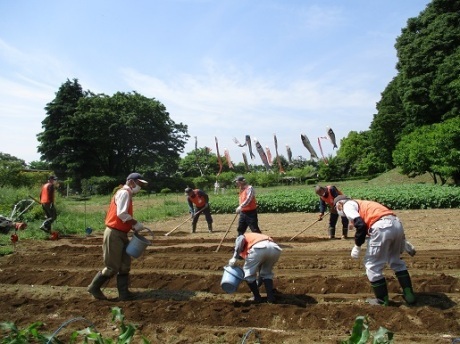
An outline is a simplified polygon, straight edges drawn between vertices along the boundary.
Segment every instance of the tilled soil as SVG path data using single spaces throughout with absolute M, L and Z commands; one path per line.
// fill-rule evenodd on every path
M 400 288 L 391 269 L 386 270 L 391 302 L 390 307 L 374 306 L 365 302 L 372 292 L 361 261 L 350 258 L 353 239 L 326 239 L 327 220 L 315 223 L 318 214 L 293 213 L 289 214 L 259 214 L 261 230 L 275 239 L 284 250 L 275 269 L 276 304 L 251 304 L 249 289 L 243 282 L 235 294 L 225 294 L 220 285 L 224 267 L 231 257 L 236 231 L 236 220 L 217 253 L 217 247 L 236 215 L 214 215 L 214 233 L 208 233 L 205 219 L 200 219 L 197 233 L 190 233 L 190 222 L 186 223 L 168 236 L 163 235 L 185 220 L 177 219 L 166 222 L 149 224 L 155 235 L 152 244 L 140 258 L 133 260 L 131 290 L 137 293 L 137 300 L 118 302 L 115 279 L 110 280 L 104 291 L 110 300 L 100 301 L 93 299 L 86 289 L 96 272 L 102 268 L 102 232 L 89 236 L 61 236 L 60 240 L 32 241 L 19 239 L 13 254 L 0 258 L 1 311 L 0 321 L 13 321 L 20 329 L 38 321 L 43 322 L 42 333 L 59 332 L 54 336 L 65 342 L 69 340 L 69 333 L 92 325 L 107 338 L 115 338 L 120 328 L 112 322 L 111 307 L 120 307 L 125 315 L 125 323 L 137 325 L 137 331 L 133 343 L 141 343 L 141 334 L 153 343 L 335 343 L 349 338 L 356 316 L 367 316 L 372 333 L 382 326 L 395 333 L 394 343 L 450 343 L 460 335 L 460 284 L 460 260 L 459 209 L 398 211 L 408 238 L 416 247 L 417 253 L 414 257 L 404 254 L 418 299 L 414 306 L 407 306 L 402 298 Z

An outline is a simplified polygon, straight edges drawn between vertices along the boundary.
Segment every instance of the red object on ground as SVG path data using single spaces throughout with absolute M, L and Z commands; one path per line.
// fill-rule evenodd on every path
M 55 231 L 51 233 L 51 240 L 57 240 L 59 237 L 59 233 Z
M 12 234 L 11 236 L 11 240 L 14 244 L 15 243 L 18 241 L 18 236 L 16 234 Z

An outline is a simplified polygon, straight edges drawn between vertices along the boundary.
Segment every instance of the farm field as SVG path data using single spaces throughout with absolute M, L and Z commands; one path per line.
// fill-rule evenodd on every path
M 215 249 L 235 216 L 231 214 L 213 215 L 215 231 L 208 234 L 205 219 L 199 219 L 197 233 L 190 234 L 190 223 L 186 223 L 168 237 L 164 235 L 184 220 L 183 218 L 148 224 L 155 234 L 153 243 L 141 257 L 133 261 L 131 290 L 137 293 L 138 299 L 131 301 L 116 302 L 117 293 L 113 279 L 103 291 L 111 299 L 107 301 L 94 300 L 85 289 L 95 274 L 102 266 L 102 231 L 90 236 L 80 235 L 69 235 L 56 240 L 19 240 L 13 254 L 0 257 L 1 312 L 0 321 L 13 321 L 20 329 L 40 320 L 44 325 L 40 332 L 51 334 L 69 320 L 83 317 L 108 338 L 115 338 L 119 329 L 111 320 L 111 307 L 118 306 L 124 311 L 125 322 L 139 326 L 133 343 L 141 343 L 140 333 L 153 343 L 241 343 L 246 336 L 246 343 L 335 343 L 349 338 L 356 316 L 368 316 L 371 333 L 382 326 L 394 332 L 394 343 L 452 343 L 453 338 L 460 337 L 460 237 L 459 233 L 460 209 L 435 209 L 431 210 L 401 210 L 396 212 L 405 227 L 407 237 L 416 247 L 417 253 L 414 257 L 404 254 L 418 299 L 416 305 L 409 307 L 403 301 L 398 284 L 391 270 L 386 270 L 391 302 L 389 307 L 368 305 L 365 301 L 372 293 L 361 262 L 350 258 L 353 240 L 326 240 L 327 219 L 315 224 L 293 240 L 288 240 L 317 220 L 317 213 L 259 214 L 261 230 L 275 239 L 284 250 L 275 270 L 276 304 L 250 304 L 250 289 L 243 283 L 235 294 L 227 294 L 219 287 L 224 265 L 231 258 L 236 231 L 236 220 L 218 253 Z M 84 329 L 88 323 L 74 320 L 56 336 L 64 342 L 71 331 Z

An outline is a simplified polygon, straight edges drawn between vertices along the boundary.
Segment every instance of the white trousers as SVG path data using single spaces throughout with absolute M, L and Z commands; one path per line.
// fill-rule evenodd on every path
M 395 216 L 385 216 L 376 222 L 372 227 L 367 245 L 366 253 L 364 257 L 364 263 L 367 276 L 370 282 L 378 281 L 384 277 L 383 271 L 387 263 L 390 267 L 395 273 L 400 271 L 407 270 L 406 264 L 400 257 L 401 252 L 403 252 L 405 243 L 405 236 L 403 227 L 399 219 Z

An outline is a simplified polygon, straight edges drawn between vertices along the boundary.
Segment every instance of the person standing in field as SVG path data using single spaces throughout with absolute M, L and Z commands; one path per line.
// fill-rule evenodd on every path
M 135 298 L 134 294 L 129 291 L 129 275 L 131 267 L 131 257 L 127 254 L 126 249 L 129 243 L 128 234 L 132 229 L 137 232 L 145 229 L 142 223 L 134 219 L 133 214 L 133 204 L 132 197 L 142 189 L 147 183 L 139 173 L 131 173 L 126 180 L 126 184 L 116 191 L 111 200 L 105 220 L 106 227 L 104 234 L 102 247 L 103 251 L 103 259 L 105 267 L 101 271 L 96 274 L 87 290 L 96 299 L 103 300 L 107 299 L 101 290 L 102 285 L 108 281 L 113 276 L 117 275 L 117 287 L 119 295 L 118 300 L 129 300 Z
M 57 218 L 57 213 L 55 203 L 55 186 L 57 182 L 58 178 L 54 175 L 50 175 L 46 183 L 42 186 L 41 191 L 39 198 L 42 208 L 45 214 L 46 219 L 45 220 L 39 228 L 47 233 L 51 233 L 52 224 Z
M 332 185 L 325 186 L 327 187 L 319 186 L 315 186 L 315 192 L 320 198 L 319 205 L 319 209 L 320 213 L 318 219 L 319 222 L 323 219 L 326 209 L 329 208 L 330 216 L 329 215 L 328 235 L 330 239 L 334 239 L 336 231 L 336 225 L 338 221 L 339 216 L 333 204 L 334 198 L 338 196 L 343 194 L 339 189 Z M 349 220 L 345 217 L 341 217 L 342 227 L 342 239 L 348 239 Z
M 207 193 L 202 190 L 198 189 L 193 190 L 193 189 L 188 187 L 184 190 L 186 195 L 190 213 L 193 218 L 192 223 L 192 233 L 196 232 L 197 223 L 199 218 L 202 213 L 204 214 L 208 225 L 208 232 L 212 234 L 213 228 L 212 224 L 213 222 L 209 202 L 209 197 Z
M 239 188 L 239 205 L 236 209 L 236 214 L 240 214 L 237 231 L 239 235 L 243 235 L 249 227 L 252 232 L 261 233 L 258 223 L 258 218 L 257 203 L 255 195 L 255 191 L 253 187 L 247 183 L 246 179 L 242 176 L 237 176 L 234 181 Z
M 353 200 L 344 195 L 339 195 L 334 200 L 334 205 L 339 215 L 343 217 L 347 217 L 354 225 L 356 229 L 355 236 L 355 245 L 351 252 L 351 257 L 355 259 L 359 258 L 361 247 L 368 237 L 368 241 L 364 261 L 367 276 L 373 289 L 376 299 L 367 300 L 372 304 L 379 304 L 387 306 L 389 303 L 389 299 L 387 285 L 383 271 L 387 263 L 394 272 L 403 291 L 403 297 L 409 305 L 416 303 L 416 298 L 414 293 L 410 276 L 406 264 L 400 257 L 402 252 L 407 251 L 411 256 L 415 255 L 415 250 L 411 244 L 406 241 L 403 225 L 393 211 L 378 202 L 363 200 Z

